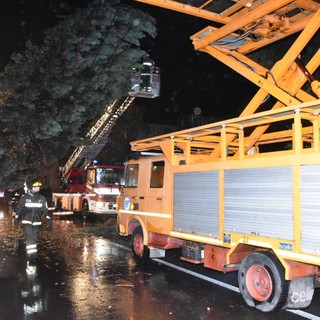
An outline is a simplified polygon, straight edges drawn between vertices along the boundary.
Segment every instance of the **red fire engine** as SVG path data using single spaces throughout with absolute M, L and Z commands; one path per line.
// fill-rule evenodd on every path
M 92 165 L 95 158 L 102 150 L 107 142 L 112 129 L 118 119 L 132 104 L 136 97 L 151 98 L 158 97 L 160 92 L 160 77 L 159 68 L 155 67 L 154 63 L 150 60 L 142 62 L 141 70 L 136 70 L 132 78 L 132 89 L 128 97 L 112 101 L 105 109 L 104 113 L 88 133 L 87 137 L 88 144 L 77 147 L 63 168 L 61 168 L 63 183 L 63 192 L 57 193 L 53 193 L 52 198 L 54 213 L 56 215 L 68 215 L 77 212 L 81 213 L 85 216 L 90 213 L 99 214 L 115 214 L 116 206 L 116 198 L 119 194 L 120 187 L 122 182 L 124 168 L 120 166 L 100 165 Z

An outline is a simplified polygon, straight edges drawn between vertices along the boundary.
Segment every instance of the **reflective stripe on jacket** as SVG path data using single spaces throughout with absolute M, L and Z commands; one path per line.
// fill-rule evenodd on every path
M 16 213 L 16 218 L 22 220 L 22 224 L 29 224 L 35 226 L 41 225 L 41 221 L 43 217 L 50 220 L 50 215 L 45 197 L 38 193 L 31 190 L 26 194 L 21 197 L 18 203 Z

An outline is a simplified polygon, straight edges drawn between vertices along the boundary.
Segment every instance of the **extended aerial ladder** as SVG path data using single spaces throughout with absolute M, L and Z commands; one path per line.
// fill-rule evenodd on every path
M 306 57 L 303 52 L 311 39 L 318 32 L 320 24 L 320 4 L 318 0 L 314 1 L 310 0 L 305 1 L 279 0 L 258 1 L 248 0 L 243 1 L 215 0 L 180 0 L 176 1 L 166 0 L 136 0 L 149 4 L 212 21 L 220 27 L 210 25 L 190 37 L 196 50 L 207 53 L 243 76 L 259 87 L 258 91 L 243 111 L 240 116 L 245 116 L 256 113 L 268 97 L 273 96 L 271 105 L 269 101 L 268 109 L 275 109 L 287 106 L 293 106 L 305 102 L 317 100 L 320 96 L 320 83 L 314 79 L 313 74 L 320 65 L 320 51 L 318 47 L 315 53 L 308 52 L 308 61 L 302 62 L 302 57 Z M 301 32 L 284 56 L 270 70 L 247 56 L 247 55 L 277 41 L 299 32 Z M 245 144 L 246 151 L 250 150 L 270 126 L 266 125 L 258 128 L 246 139 Z M 211 153 L 212 160 L 219 157 L 221 148 L 217 146 Z M 233 134 L 227 134 L 228 143 L 234 142 L 237 137 Z M 310 84 L 311 90 L 305 89 L 305 82 Z
M 123 174 L 123 166 L 105 165 L 94 165 L 93 161 L 105 146 L 108 141 L 113 128 L 118 120 L 122 115 L 133 103 L 136 97 L 153 98 L 159 96 L 160 90 L 160 71 L 151 60 L 142 62 L 141 70 L 136 70 L 131 79 L 132 87 L 127 97 L 122 98 L 111 101 L 105 108 L 104 112 L 87 134 L 85 140 L 84 144 L 76 148 L 62 169 L 61 167 L 63 185 L 62 183 L 63 192 L 53 193 L 52 196 L 53 209 L 56 215 L 72 214 L 75 212 L 81 212 L 85 216 L 90 213 L 105 214 L 115 213 L 115 206 L 116 198 L 119 193 Z
M 155 98 L 159 96 L 160 92 L 160 71 L 158 67 L 156 67 L 153 61 L 149 59 L 144 59 L 141 70 L 138 69 L 132 76 L 131 79 L 132 86 L 128 96 L 111 101 L 106 107 L 103 114 L 89 131 L 86 136 L 86 143 L 76 148 L 64 166 L 61 171 L 64 178 L 72 168 L 79 169 L 87 167 L 103 149 L 116 122 L 121 116 L 133 103 L 136 97 L 151 98 Z
M 64 176 L 73 168 L 83 168 L 90 164 L 101 151 L 104 147 L 114 125 L 119 118 L 132 104 L 135 98 L 130 96 L 125 98 L 120 99 L 116 99 L 106 106 L 105 110 L 103 114 L 98 120 L 88 133 L 86 137 L 88 142 L 76 148 L 65 165 L 62 169 L 62 175 Z

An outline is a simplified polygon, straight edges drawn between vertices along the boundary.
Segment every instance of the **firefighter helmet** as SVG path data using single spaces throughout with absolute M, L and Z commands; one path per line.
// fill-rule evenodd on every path
M 42 187 L 42 185 L 41 181 L 37 180 L 39 179 L 34 179 L 32 182 L 32 187 Z

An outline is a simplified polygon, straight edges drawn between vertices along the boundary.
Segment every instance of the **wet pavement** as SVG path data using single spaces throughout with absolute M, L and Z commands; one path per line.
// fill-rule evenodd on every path
M 12 222 L 3 211 L 0 220 L 0 279 L 1 283 L 0 300 L 0 320 L 16 319 L 131 319 L 131 310 L 127 305 L 131 295 L 132 282 L 136 275 L 135 265 L 132 259 L 130 252 L 114 245 L 110 245 L 109 241 L 84 232 L 69 221 L 54 221 L 51 231 L 42 229 L 39 240 L 37 259 L 29 263 L 25 253 L 24 235 L 21 228 L 13 231 Z M 120 310 L 120 315 L 116 310 Z
M 41 229 L 36 262 L 29 264 L 25 252 L 24 236 L 21 228 L 14 230 L 11 218 L 6 211 L 0 209 L 0 320 L 10 320 L 59 319 L 100 320 L 104 319 L 117 320 L 156 320 L 161 319 L 184 320 L 236 320 L 271 320 L 304 319 L 299 316 L 283 311 L 276 314 L 263 314 L 246 306 L 239 294 L 196 278 L 153 261 L 145 265 L 140 265 L 135 262 L 129 248 L 129 242 L 122 238 L 118 243 L 87 232 L 88 223 L 81 220 L 54 220 L 51 231 Z M 228 280 L 233 281 L 234 275 L 230 275 Z

